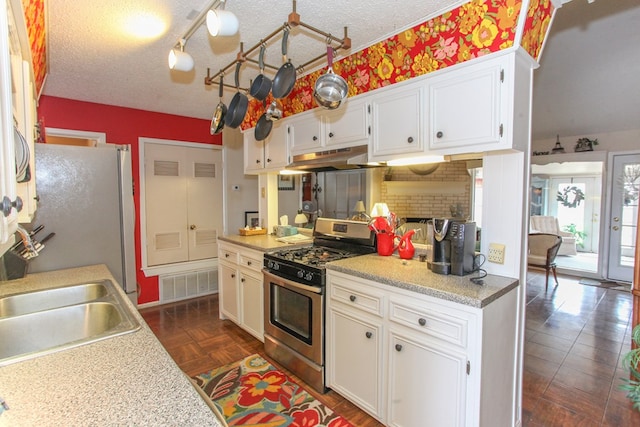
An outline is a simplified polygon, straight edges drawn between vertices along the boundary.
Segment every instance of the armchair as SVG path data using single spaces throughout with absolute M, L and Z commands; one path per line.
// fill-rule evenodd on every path
M 548 287 L 549 270 L 553 272 L 556 285 L 558 284 L 555 259 L 562 242 L 562 237 L 553 234 L 541 233 L 534 233 L 529 235 L 529 248 L 527 261 L 529 266 L 533 267 L 544 268 L 546 272 L 545 281 L 545 292 Z
M 562 243 L 558 252 L 558 255 L 577 255 L 576 244 L 576 238 L 571 233 L 560 230 L 558 219 L 552 216 L 530 216 L 530 233 L 542 233 L 553 234 L 561 237 Z

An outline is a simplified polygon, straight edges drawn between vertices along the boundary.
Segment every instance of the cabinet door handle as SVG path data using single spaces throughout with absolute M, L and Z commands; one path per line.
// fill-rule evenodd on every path
M 408 137 L 407 141 L 409 142 L 407 143 L 413 143 L 414 139 L 413 137 Z
M 350 297 L 349 298 L 351 302 L 355 302 L 356 298 L 356 296 L 354 295 L 350 295 Z
M 438 138 L 442 138 L 443 137 L 443 133 L 442 131 L 438 131 L 436 134 L 437 139 Z
M 318 137 L 317 139 L 317 136 L 313 136 L 312 140 L 315 141 L 317 141 Z
M 612 227 L 614 231 L 618 231 L 619 229 L 619 227 L 618 226 L 614 226 Z
M 250 266 L 252 265 L 252 262 L 251 261 L 247 261 L 247 265 Z
M 21 211 L 23 207 L 23 203 L 21 198 L 19 196 L 12 202 L 8 196 L 4 196 L 2 200 L 2 211 L 5 217 L 7 217 L 10 215 L 12 208 L 15 208 L 17 212 Z
M 331 138 L 334 136 L 333 132 L 330 132 L 329 135 L 330 139 Z
M 426 324 L 426 319 L 422 318 L 421 317 L 418 321 L 419 325 L 421 326 L 425 326 Z
M 267 163 L 270 163 L 271 161 L 271 160 L 269 157 L 267 160 Z
M 236 275 L 232 273 L 231 276 L 231 278 L 235 278 L 236 276 Z
M 400 344 L 395 344 L 395 350 L 399 352 L 402 350 L 402 345 Z
M 366 332 L 365 336 L 369 339 L 372 338 L 373 335 L 372 332 Z
M 193 224 L 189 226 L 190 230 L 194 230 L 196 229 L 196 225 L 194 224 Z
M 256 164 L 260 164 L 262 162 L 258 159 L 256 159 Z
M 227 253 L 226 252 L 224 256 L 226 257 L 224 258 L 227 258 L 229 257 L 229 254 Z
M 241 278 L 241 282 L 244 283 L 245 281 L 245 279 L 243 278 Z

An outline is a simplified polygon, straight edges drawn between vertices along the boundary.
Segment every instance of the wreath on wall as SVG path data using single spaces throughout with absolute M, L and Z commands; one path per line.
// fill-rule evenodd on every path
M 585 199 L 585 195 L 583 191 L 579 188 L 575 186 L 566 186 L 562 191 L 558 191 L 556 200 L 566 207 L 571 208 L 575 208 L 581 204 L 579 203 Z

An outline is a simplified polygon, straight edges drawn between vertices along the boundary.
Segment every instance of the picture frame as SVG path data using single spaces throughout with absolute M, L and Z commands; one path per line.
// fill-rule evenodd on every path
M 286 191 L 295 189 L 295 175 L 278 175 L 278 190 L 282 190 Z
M 257 211 L 245 211 L 245 225 L 250 227 L 251 228 L 260 227 L 260 220 Z

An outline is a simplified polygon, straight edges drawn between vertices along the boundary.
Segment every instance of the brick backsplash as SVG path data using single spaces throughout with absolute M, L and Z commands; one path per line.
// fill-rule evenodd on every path
M 450 206 L 460 204 L 464 217 L 470 217 L 471 193 L 471 178 L 467 169 L 467 163 L 463 161 L 441 163 L 436 171 L 428 175 L 419 175 L 414 173 L 407 167 L 392 167 L 392 181 L 432 182 L 462 182 L 466 183 L 464 194 L 439 194 L 417 195 L 389 195 L 386 181 L 381 182 L 381 200 L 387 203 L 390 210 L 400 218 L 413 217 L 427 218 L 438 217 L 452 217 Z

